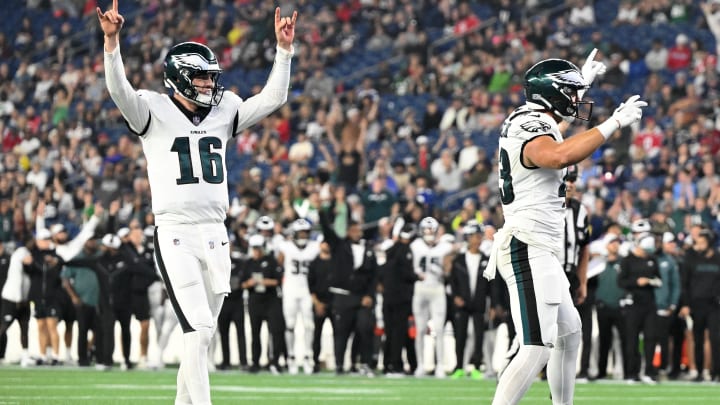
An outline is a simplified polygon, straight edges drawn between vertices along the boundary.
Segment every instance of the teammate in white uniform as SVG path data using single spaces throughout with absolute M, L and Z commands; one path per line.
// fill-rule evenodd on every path
M 109 93 L 133 132 L 140 137 L 147 162 L 148 175 L 153 197 L 152 208 L 155 219 L 155 260 L 184 333 L 184 352 L 178 372 L 176 404 L 210 404 L 207 349 L 214 332 L 224 296 L 230 291 L 230 246 L 224 222 L 229 203 L 225 159 L 226 141 L 277 109 L 287 101 L 296 13 L 291 17 L 281 17 L 279 7 L 275 12 L 274 20 L 277 51 L 273 68 L 266 85 L 260 93 L 245 100 L 217 85 L 221 69 L 213 52 L 202 44 L 187 42 L 173 46 L 165 57 L 164 80 L 172 95 L 134 89 L 126 78 L 119 47 L 119 33 L 124 21 L 118 10 L 118 0 L 113 0 L 112 7 L 104 13 L 97 7 L 97 13 L 104 36 L 104 59 L 106 80 Z
M 513 111 L 502 126 L 499 144 L 499 184 L 505 220 L 504 226 L 496 233 L 490 259 L 484 275 L 491 280 L 497 270 L 506 282 L 510 296 L 512 316 L 520 344 L 517 354 L 500 377 L 493 404 L 514 404 L 520 401 L 543 366 L 547 363 L 547 375 L 554 404 L 573 404 L 577 352 L 581 337 L 580 319 L 569 292 L 569 285 L 557 256 L 563 236 L 565 191 L 563 179 L 564 168 L 587 158 L 616 131 L 639 120 L 646 103 L 633 96 L 617 108 L 609 119 L 596 127 L 564 140 L 557 125 L 563 120 L 588 119 L 591 111 L 584 118 L 579 110 L 581 105 L 591 103 L 580 101 L 596 75 L 604 70 L 602 63 L 594 61 L 594 50 L 581 70 L 571 63 L 560 59 L 542 60 L 527 71 L 524 82 L 527 104 Z
M 410 246 L 413 256 L 413 266 L 420 279 L 415 284 L 412 305 L 412 310 L 417 328 L 417 335 L 415 341 L 417 361 L 416 377 L 425 375 L 424 352 L 424 344 L 425 330 L 429 321 L 436 336 L 435 344 L 436 356 L 435 376 L 439 378 L 445 377 L 444 362 L 444 326 L 446 321 L 447 305 L 445 290 L 445 276 L 450 267 L 454 248 L 452 244 L 439 238 L 437 234 L 439 226 L 438 221 L 431 217 L 425 217 L 419 224 L 420 237 L 411 242 Z
M 284 241 L 278 245 L 278 260 L 283 266 L 284 272 L 282 284 L 283 297 L 282 304 L 286 330 L 285 336 L 288 353 L 288 369 L 290 374 L 298 374 L 298 366 L 295 359 L 295 328 L 298 315 L 302 317 L 305 336 L 305 346 L 303 368 L 304 374 L 312 374 L 313 366 L 310 357 L 313 352 L 314 320 L 312 299 L 308 283 L 308 272 L 310 263 L 320 254 L 320 242 L 309 240 L 312 225 L 306 220 L 301 218 L 293 222 L 290 227 L 292 234 L 292 241 Z

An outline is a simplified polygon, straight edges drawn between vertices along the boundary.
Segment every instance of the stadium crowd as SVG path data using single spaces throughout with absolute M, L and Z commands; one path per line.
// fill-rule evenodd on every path
M 271 336 L 268 368 L 319 371 L 320 334 L 326 319 L 333 320 L 335 369 L 354 368 L 369 376 L 379 367 L 389 373 L 424 373 L 430 369 L 413 342 L 427 335 L 441 342 L 446 323 L 453 326 L 457 354 L 445 364 L 479 378 L 481 369 L 491 375 L 499 368 L 483 350 L 482 330 L 497 330 L 509 316 L 501 284 L 489 283 L 451 258 L 455 255 L 479 254 L 503 220 L 498 191 L 497 138 L 508 110 L 523 102 L 522 74 L 538 60 L 552 56 L 581 63 L 594 47 L 608 69 L 587 96 L 595 102 L 591 126 L 608 118 L 615 100 L 637 91 L 650 105 L 640 126 L 616 132 L 599 154 L 577 165 L 576 196 L 588 210 L 587 240 L 594 269 L 588 299 L 600 326 L 598 366 L 592 371 L 584 363 L 578 377 L 607 377 L 613 324 L 625 344 L 614 364 L 620 375 L 639 376 L 638 325 L 643 325 L 645 342 L 656 342 L 662 354 L 656 361 L 654 347 L 644 346 L 645 375 L 657 379 L 653 367 L 676 377 L 718 381 L 720 372 L 720 258 L 715 252 L 720 224 L 720 176 L 717 172 L 720 147 L 718 52 L 712 44 L 720 33 L 720 2 L 674 1 L 460 1 L 360 0 L 316 2 L 301 0 L 292 6 L 301 13 L 289 104 L 240 135 L 227 157 L 231 199 L 228 221 L 233 249 L 233 291 L 226 300 L 219 322 L 224 369 L 230 367 L 229 324 L 236 324 L 240 366 L 250 371 L 260 370 L 260 325 L 266 320 Z M 139 366 L 159 367 L 176 320 L 154 269 L 152 253 L 153 220 L 145 163 L 138 140 L 125 127 L 104 86 L 101 41 L 92 29 L 95 1 L 11 1 L 17 20 L 0 31 L 0 283 L 2 290 L 1 334 L 17 320 L 22 330 L 23 365 L 72 363 L 112 367 L 115 320 L 122 326 L 122 368 L 134 368 L 130 355 L 132 316 L 141 324 Z M 121 41 L 132 86 L 162 91 L 163 54 L 178 40 L 206 43 L 219 57 L 225 86 L 246 97 L 258 91 L 273 60 L 269 21 L 274 9 L 268 2 L 234 1 L 127 0 L 121 5 L 136 13 Z M 283 308 L 283 272 L 291 271 L 278 256 L 280 245 L 323 236 L 316 255 L 295 270 L 307 274 L 314 318 L 305 359 L 296 361 Z M 431 247 L 446 243 L 448 263 L 435 263 L 448 286 L 441 320 L 432 310 L 420 325 L 411 293 L 424 264 L 402 263 L 401 244 L 411 243 L 415 233 Z M 657 237 L 650 254 L 664 264 L 656 273 L 636 275 L 627 260 L 646 232 Z M 357 74 L 342 69 L 348 61 L 379 53 L 387 57 Z M 38 330 L 40 352 L 27 353 L 31 303 Z M 148 353 L 151 318 L 157 333 L 158 353 Z M 350 365 L 342 363 L 350 334 L 354 336 Z M 472 344 L 466 346 L 468 317 L 473 320 Z M 437 220 L 436 227 L 421 224 L 426 216 Z M 61 349 L 58 322 L 66 325 Z M 610 33 L 647 34 L 640 39 Z M 66 326 L 78 321 L 77 336 Z M 588 124 L 575 122 L 568 134 Z M 69 352 L 75 338 L 79 352 Z M 7 341 L 0 340 L 0 358 Z

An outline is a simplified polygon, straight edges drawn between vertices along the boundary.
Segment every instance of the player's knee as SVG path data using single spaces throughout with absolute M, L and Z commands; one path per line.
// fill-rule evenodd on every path
M 568 334 L 558 337 L 557 342 L 557 348 L 561 350 L 573 350 L 577 349 L 580 345 L 582 337 L 582 333 L 579 329 Z
M 193 340 L 198 347 L 203 348 L 207 348 L 210 344 L 213 336 L 213 332 L 212 328 L 199 328 L 194 331 L 185 334 L 186 338 L 186 342 L 189 340 Z
M 550 357 L 551 352 L 551 348 L 549 346 L 537 345 L 521 345 L 515 357 L 522 359 L 525 361 L 543 365 L 544 366 L 548 361 Z

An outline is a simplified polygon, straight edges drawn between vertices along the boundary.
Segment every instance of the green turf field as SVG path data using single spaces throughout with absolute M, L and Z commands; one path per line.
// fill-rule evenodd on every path
M 317 376 L 274 376 L 267 374 L 252 375 L 235 372 L 225 372 L 211 374 L 213 404 L 337 404 L 352 403 L 375 404 L 489 404 L 495 387 L 495 381 L 449 380 L 438 380 L 431 377 L 422 379 L 411 378 L 391 379 L 380 377 L 372 379 L 356 376 L 336 377 L 332 374 L 321 374 Z M 170 369 L 158 372 L 144 371 L 123 372 L 119 371 L 103 372 L 65 368 L 22 369 L 18 367 L 1 367 L 0 372 L 0 404 L 171 404 L 174 399 L 176 370 Z M 641 385 L 627 385 L 621 382 L 603 382 L 577 385 L 575 404 L 720 404 L 720 385 L 667 382 L 655 386 Z M 547 383 L 536 382 L 522 404 L 549 404 Z

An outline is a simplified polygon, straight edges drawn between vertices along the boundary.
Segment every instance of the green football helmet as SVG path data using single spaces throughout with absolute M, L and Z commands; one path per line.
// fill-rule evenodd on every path
M 193 42 L 185 42 L 176 45 L 168 51 L 164 63 L 164 81 L 166 86 L 184 98 L 202 107 L 217 106 L 222 99 L 224 88 L 218 85 L 218 80 L 222 70 L 219 65 L 215 54 L 205 45 Z M 199 90 L 192 84 L 192 80 L 198 75 L 208 75 L 213 84 L 209 95 Z
M 569 120 L 576 118 L 587 121 L 591 118 L 593 103 L 589 101 L 581 101 L 578 96 L 578 90 L 589 88 L 577 66 L 568 61 L 560 59 L 546 59 L 532 66 L 525 74 L 524 87 L 527 102 L 541 107 L 541 109 L 550 111 L 554 114 L 564 119 Z M 580 115 L 580 106 L 586 106 L 587 114 Z

